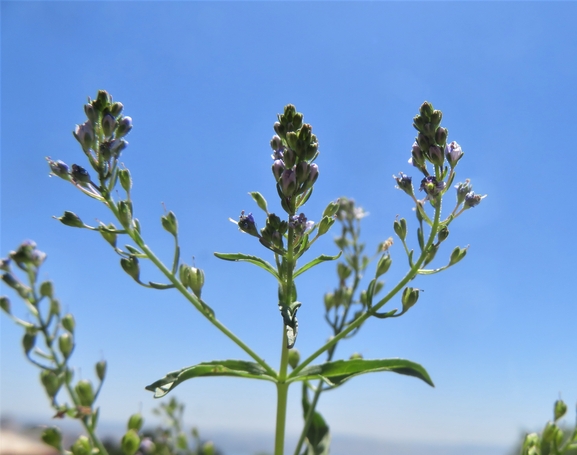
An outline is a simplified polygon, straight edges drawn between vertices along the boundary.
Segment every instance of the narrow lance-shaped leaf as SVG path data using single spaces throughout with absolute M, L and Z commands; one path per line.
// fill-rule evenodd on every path
M 242 261 L 251 263 L 267 271 L 273 275 L 277 280 L 280 280 L 277 272 L 270 263 L 256 256 L 249 255 L 241 253 L 221 253 L 215 252 L 214 255 L 218 258 L 225 260 L 232 261 Z
M 320 413 L 313 410 L 313 414 L 310 425 L 307 431 L 306 437 L 307 447 L 305 450 L 304 454 L 309 455 L 328 455 L 330 446 L 330 438 L 329 427 Z M 310 404 L 308 396 L 308 388 L 306 382 L 303 382 L 302 395 L 302 406 L 305 420 L 310 410 Z
M 320 379 L 332 386 L 340 385 L 352 377 L 362 374 L 376 372 L 389 371 L 418 378 L 432 386 L 434 385 L 426 370 L 420 365 L 416 363 L 405 359 L 394 358 L 392 359 L 380 359 L 372 360 L 360 359 L 342 360 L 306 367 L 295 375 L 291 374 L 288 379 L 291 382 L 296 381 Z
M 186 380 L 199 377 L 220 376 L 229 376 L 268 380 L 273 382 L 277 379 L 272 376 L 261 366 L 256 363 L 252 362 L 237 360 L 225 360 L 219 361 L 204 362 L 193 366 L 169 373 L 164 377 L 145 387 L 146 389 L 155 393 L 154 397 L 157 398 L 164 396 L 181 383 Z
M 306 271 L 319 264 L 323 262 L 336 260 L 341 257 L 342 251 L 337 254 L 338 255 L 332 256 L 326 255 L 322 255 L 312 260 L 308 263 L 296 270 L 293 276 L 295 278 Z

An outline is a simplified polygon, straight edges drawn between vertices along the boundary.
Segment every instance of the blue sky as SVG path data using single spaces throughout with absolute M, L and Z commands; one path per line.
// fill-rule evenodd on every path
M 97 234 L 65 227 L 50 217 L 71 209 L 87 222 L 112 220 L 103 208 L 60 180 L 49 177 L 45 156 L 81 164 L 83 155 L 70 131 L 84 120 L 82 104 L 99 89 L 107 89 L 135 121 L 123 159 L 133 176 L 136 215 L 143 225 L 146 242 L 169 262 L 171 241 L 159 224 L 164 205 L 179 216 L 183 257 L 206 271 L 204 295 L 222 321 L 275 366 L 278 362 L 281 329 L 274 284 L 259 268 L 216 260 L 213 251 L 268 255 L 264 249 L 226 220 L 244 210 L 258 212 L 247 191 L 260 191 L 277 211 L 269 144 L 273 123 L 285 104 L 294 103 L 320 139 L 319 179 L 305 213 L 317 221 L 326 204 L 340 196 L 352 197 L 371 214 L 363 222 L 363 236 L 369 250 L 393 234 L 392 225 L 396 215 L 407 217 L 413 238 L 416 227 L 409 199 L 394 187 L 393 173 L 417 174 L 407 163 L 415 132 L 410 122 L 425 99 L 444 112 L 443 123 L 465 151 L 457 179 L 471 178 L 475 190 L 489 197 L 456 221 L 439 257 L 447 257 L 453 245 L 471 245 L 465 260 L 445 273 L 420 279 L 417 284 L 425 290 L 417 306 L 401 319 L 369 322 L 358 336 L 338 348 L 342 358 L 359 351 L 367 358 L 404 357 L 425 365 L 437 387 L 385 373 L 355 379 L 339 390 L 323 396 L 319 407 L 335 433 L 399 440 L 512 444 L 522 430 L 538 428 L 550 418 L 553 402 L 561 395 L 573 410 L 577 399 L 577 301 L 574 290 L 575 220 L 573 146 L 577 72 L 577 4 L 545 2 L 274 3 L 34 2 L 2 2 L 2 69 L 1 254 L 32 238 L 49 256 L 42 277 L 53 280 L 64 307 L 76 315 L 78 347 L 73 358 L 80 377 L 91 378 L 94 363 L 104 357 L 109 363 L 109 376 L 100 400 L 103 420 L 120 421 L 141 408 L 146 415 L 156 403 L 143 387 L 173 370 L 207 360 L 245 357 L 174 292 L 154 292 L 138 287 L 120 269 L 116 255 Z M 187 419 L 201 428 L 273 431 L 274 387 L 244 380 L 220 379 L 185 383 L 175 393 L 187 403 Z M 1 320 L 1 413 L 49 419 L 50 412 L 35 372 L 21 354 L 19 331 L 4 316 Z M 322 318 L 322 296 L 337 284 L 333 264 L 320 266 L 298 282 L 300 301 L 298 350 L 310 354 L 329 334 Z M 288 432 L 301 428 L 298 388 L 290 395 Z M 405 262 L 399 243 L 391 250 L 395 266 L 390 279 L 401 276 Z M 310 254 L 337 253 L 329 237 Z

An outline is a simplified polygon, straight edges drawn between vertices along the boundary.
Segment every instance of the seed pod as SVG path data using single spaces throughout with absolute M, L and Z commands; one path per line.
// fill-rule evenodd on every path
M 137 413 L 130 416 L 127 427 L 128 427 L 128 430 L 133 430 L 137 432 L 141 430 L 144 421 L 141 414 Z
M 123 437 L 121 443 L 121 448 L 125 455 L 134 455 L 138 449 L 140 445 L 140 438 L 135 430 L 130 429 Z
M 50 370 L 43 370 L 40 374 L 40 378 L 43 385 L 48 396 L 52 399 L 56 395 L 62 384 L 61 378 L 52 371 Z
M 96 372 L 97 376 L 100 381 L 103 381 L 106 375 L 107 363 L 107 362 L 103 360 L 98 362 L 95 367 Z
M 73 333 L 75 328 L 75 322 L 74 318 L 72 314 L 68 313 L 63 317 L 61 321 L 62 325 L 65 329 L 71 333 Z
M 44 430 L 42 434 L 42 438 L 43 442 L 50 446 L 55 448 L 61 452 L 62 435 L 60 430 L 56 427 L 51 427 Z
M 91 455 L 92 449 L 90 441 L 86 436 L 80 436 L 74 444 L 72 445 L 71 450 L 73 455 Z
M 59 344 L 59 348 L 61 352 L 65 359 L 69 358 L 74 348 L 73 339 L 71 333 L 63 333 L 59 338 L 58 342 Z
M 79 399 L 82 406 L 91 407 L 94 402 L 95 398 L 94 391 L 91 382 L 88 380 L 82 380 L 77 383 L 75 389 Z

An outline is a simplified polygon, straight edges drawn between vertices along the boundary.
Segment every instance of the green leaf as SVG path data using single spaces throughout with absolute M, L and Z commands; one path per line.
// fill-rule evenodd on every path
M 152 288 L 160 290 L 170 289 L 175 287 L 175 285 L 171 284 L 156 283 L 156 282 L 149 281 L 149 284 Z
M 225 260 L 232 261 L 242 261 L 251 263 L 267 271 L 273 275 L 276 279 L 280 281 L 280 279 L 277 272 L 270 263 L 256 256 L 253 256 L 241 253 L 221 253 L 215 252 L 214 255 L 218 258 Z
M 276 377 L 271 376 L 265 369 L 256 363 L 252 362 L 237 360 L 224 360 L 218 361 L 204 362 L 193 366 L 184 368 L 180 370 L 168 373 L 165 377 L 145 387 L 145 389 L 155 393 L 154 397 L 157 398 L 164 396 L 181 383 L 186 380 L 199 377 L 222 376 L 229 376 L 268 380 L 276 383 Z
M 331 386 L 336 386 L 340 385 L 352 377 L 362 374 L 385 371 L 389 371 L 418 378 L 424 381 L 428 384 L 434 387 L 433 383 L 426 370 L 420 365 L 416 363 L 405 359 L 394 358 L 392 359 L 383 359 L 369 360 L 363 359 L 341 360 L 326 363 L 307 367 L 302 370 L 295 376 L 289 374 L 288 382 L 319 379 Z
M 330 439 L 329 427 L 321 414 L 314 410 L 310 425 L 307 431 L 306 438 L 307 447 L 303 453 L 303 455 L 329 455 Z M 310 409 L 310 404 L 308 396 L 308 388 L 306 382 L 303 382 L 302 399 L 302 405 L 304 418 L 306 419 Z
M 341 257 L 342 251 L 337 254 L 338 255 L 333 256 L 325 255 L 321 255 L 303 266 L 294 272 L 293 277 L 295 278 L 306 271 L 315 266 L 323 262 L 336 260 Z

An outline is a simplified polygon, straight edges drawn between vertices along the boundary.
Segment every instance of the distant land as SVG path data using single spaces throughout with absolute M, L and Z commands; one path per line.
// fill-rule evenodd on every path
M 330 455 L 355 455 L 359 454 L 384 455 L 511 455 L 512 446 L 449 443 L 445 444 L 437 442 L 433 443 L 388 441 L 348 435 L 336 435 L 332 437 Z M 215 430 L 199 428 L 202 439 L 210 439 L 226 455 L 272 455 L 271 448 L 273 444 L 273 435 L 267 433 Z M 60 427 L 71 445 L 79 431 L 78 423 L 70 420 L 42 422 L 35 420 L 14 419 L 9 416 L 2 416 L 2 426 L 22 431 L 35 426 L 55 425 Z M 99 426 L 99 433 L 103 439 L 111 438 L 119 441 L 124 431 L 124 424 L 101 422 Z M 296 437 L 287 436 L 287 449 L 293 447 L 296 443 Z

